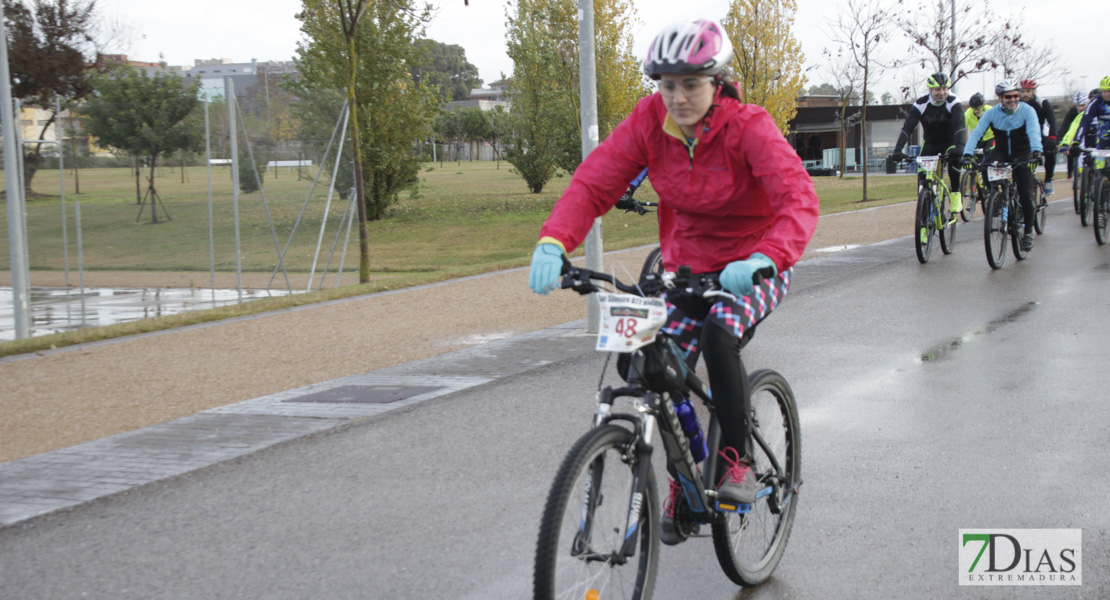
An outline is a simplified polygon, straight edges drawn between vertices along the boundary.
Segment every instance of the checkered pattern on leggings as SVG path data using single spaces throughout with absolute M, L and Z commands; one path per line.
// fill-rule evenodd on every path
M 741 297 L 734 301 L 722 298 L 711 307 L 707 319 L 716 323 L 740 339 L 747 330 L 760 322 L 779 304 L 788 291 L 792 276 L 792 269 L 789 269 L 755 287 L 751 295 Z M 698 352 L 698 342 L 704 321 L 688 317 L 668 301 L 668 321 L 662 329 L 663 332 L 673 337 L 686 354 L 687 358 L 693 353 Z

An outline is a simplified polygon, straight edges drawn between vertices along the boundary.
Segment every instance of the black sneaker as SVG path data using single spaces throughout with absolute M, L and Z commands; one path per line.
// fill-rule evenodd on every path
M 689 519 L 687 513 L 685 500 L 681 487 L 675 480 L 668 478 L 670 488 L 668 497 L 663 506 L 663 515 L 661 521 L 661 531 L 660 540 L 667 545 L 677 545 L 687 540 L 689 536 L 698 534 L 700 526 Z
M 1032 232 L 1026 232 L 1023 237 L 1021 241 L 1021 248 L 1023 252 L 1027 252 L 1031 251 L 1034 245 L 1034 236 Z

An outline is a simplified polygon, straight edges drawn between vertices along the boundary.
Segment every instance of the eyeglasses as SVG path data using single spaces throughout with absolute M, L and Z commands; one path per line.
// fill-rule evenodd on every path
M 1001 97 L 1005 100 L 1011 100 L 1018 99 L 1020 98 L 1020 94 L 1006 94 Z
M 659 89 L 661 94 L 673 97 L 680 88 L 684 95 L 688 97 L 700 91 L 712 78 L 710 77 L 690 77 L 677 82 L 672 80 L 663 80 L 659 82 Z

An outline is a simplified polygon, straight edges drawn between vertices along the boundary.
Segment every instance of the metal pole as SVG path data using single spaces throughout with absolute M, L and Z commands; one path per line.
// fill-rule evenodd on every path
M 60 99 L 56 94 L 55 101 L 55 127 L 57 142 L 59 162 L 58 164 L 60 179 L 60 200 L 62 212 L 63 252 L 63 257 L 66 292 L 68 296 L 69 286 L 68 236 L 67 227 L 67 215 L 65 193 L 64 162 L 64 145 L 61 133 Z
M 205 123 L 206 161 L 207 184 L 208 196 L 208 218 L 209 240 L 210 264 L 210 276 L 212 303 L 214 307 L 216 302 L 216 293 L 214 259 L 214 228 L 211 160 L 210 130 L 209 109 L 209 102 L 206 94 L 204 101 L 204 115 Z
M 951 72 L 950 76 L 955 79 L 956 73 L 956 7 L 955 0 L 951 0 L 951 43 L 950 48 Z
M 29 338 L 30 330 L 29 283 L 26 278 L 28 257 L 24 223 L 26 217 L 21 200 L 23 191 L 20 186 L 22 179 L 18 175 L 19 167 L 18 154 L 22 152 L 22 146 L 17 142 L 16 121 L 18 117 L 13 111 L 7 45 L 7 32 L 2 3 L 0 3 L 0 120 L 2 124 L 4 160 L 7 196 L 6 200 L 11 268 L 13 311 L 15 339 Z
M 238 302 L 242 302 L 242 273 L 240 239 L 239 204 L 239 164 L 237 144 L 237 134 L 234 86 L 232 77 L 224 77 L 225 91 L 228 108 L 230 139 L 229 145 L 232 163 L 233 216 L 235 240 L 235 255 L 237 282 Z
M 84 278 L 83 259 L 83 247 L 81 229 L 80 200 L 75 202 L 75 219 L 79 280 L 80 307 L 81 317 L 81 326 L 86 327 L 86 307 Z
M 599 143 L 597 103 L 593 0 L 579 0 L 578 6 L 581 125 L 581 143 L 583 160 Z M 592 270 L 601 270 L 603 246 L 602 241 L 602 223 L 599 217 L 593 224 L 585 242 L 586 266 Z M 600 311 L 596 295 L 590 294 L 587 303 L 587 331 L 596 334 L 599 325 Z

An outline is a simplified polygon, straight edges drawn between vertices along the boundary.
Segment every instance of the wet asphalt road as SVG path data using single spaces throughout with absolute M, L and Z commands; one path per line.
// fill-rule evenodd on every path
M 1110 598 L 1110 477 L 1105 469 L 1110 452 L 1110 344 L 1110 247 L 1099 248 L 1066 203 L 1051 205 L 1047 230 L 1028 259 L 991 272 L 984 258 L 980 220 L 959 228 L 956 252 L 919 266 L 908 238 L 901 240 L 906 258 L 791 293 L 744 352 L 749 369 L 776 368 L 791 382 L 801 408 L 804 486 L 789 549 L 772 582 L 741 594 L 718 567 L 708 538 L 662 549 L 656 598 Z M 532 551 L 542 503 L 562 455 L 587 425 L 603 355 L 589 354 L 179 477 L 0 530 L 0 598 L 314 598 L 513 599 L 530 597 Z M 1083 530 L 1083 587 L 958 587 L 960 528 L 1078 528 Z

